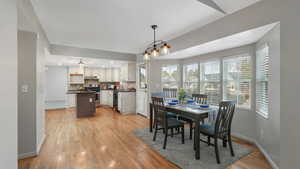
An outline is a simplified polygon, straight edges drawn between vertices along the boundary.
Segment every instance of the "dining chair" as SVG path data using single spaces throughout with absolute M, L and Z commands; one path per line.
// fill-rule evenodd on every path
M 151 97 L 152 101 L 152 104 L 155 105 L 159 105 L 164 106 L 164 98 L 162 97 L 157 96 L 153 96 Z M 176 114 L 171 112 L 167 112 L 167 118 L 177 118 L 177 115 Z
M 184 143 L 184 123 L 179 121 L 176 119 L 167 117 L 167 113 L 165 110 L 164 106 L 163 106 L 159 104 L 153 104 L 153 109 L 155 114 L 154 119 L 155 129 L 153 139 L 154 142 L 156 139 L 158 129 L 159 130 L 163 130 L 164 132 L 164 138 L 163 149 L 166 149 L 167 141 L 168 136 L 169 136 L 173 137 L 174 133 L 173 134 L 173 129 L 177 129 L 182 130 L 175 134 L 181 134 L 181 141 L 183 145 Z M 169 134 L 168 130 L 170 130 L 171 128 L 171 134 Z
M 208 96 L 204 94 L 192 94 L 192 98 L 196 103 L 201 104 L 207 104 L 207 98 Z
M 232 146 L 231 133 L 231 125 L 234 114 L 235 108 L 235 103 L 232 101 L 221 101 L 219 105 L 219 109 L 217 117 L 215 121 L 208 124 L 209 123 L 200 124 L 200 133 L 206 136 L 207 136 L 207 141 L 200 139 L 199 141 L 206 142 L 209 146 L 212 145 L 214 146 L 216 156 L 216 160 L 218 164 L 220 163 L 220 159 L 218 143 L 218 139 L 221 139 L 223 142 L 223 147 L 227 147 L 227 142 L 229 145 L 230 151 L 232 156 L 234 156 L 234 151 Z M 211 144 L 210 139 L 213 138 L 214 140 L 214 144 Z
M 201 104 L 207 104 L 207 95 L 203 94 L 192 94 L 192 98 L 196 103 Z M 193 119 L 188 117 L 182 116 L 180 116 L 179 119 L 180 120 L 184 121 L 188 123 L 189 123 L 190 129 L 190 138 L 191 140 L 193 136 L 193 132 L 194 126 L 193 128 L 194 121 Z M 204 120 L 201 122 L 204 123 Z
M 163 91 L 165 98 L 176 98 L 177 96 L 177 88 L 163 88 Z

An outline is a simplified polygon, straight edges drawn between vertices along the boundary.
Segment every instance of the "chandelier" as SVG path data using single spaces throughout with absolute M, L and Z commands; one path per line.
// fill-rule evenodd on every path
M 155 57 L 153 58 L 160 56 L 166 55 L 170 53 L 170 48 L 172 47 L 168 45 L 166 41 L 160 40 L 156 40 L 156 30 L 158 26 L 156 25 L 151 25 L 152 30 L 153 28 L 154 35 L 154 39 L 152 43 L 150 44 L 149 44 L 144 53 L 144 60 L 150 60 L 150 56 Z

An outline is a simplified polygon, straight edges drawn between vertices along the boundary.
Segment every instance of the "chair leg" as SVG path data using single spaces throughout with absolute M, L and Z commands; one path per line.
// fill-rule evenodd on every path
M 226 148 L 227 146 L 227 141 L 225 136 L 223 139 L 223 147 Z
M 231 137 L 231 134 L 228 134 L 228 141 L 231 153 L 232 156 L 235 156 L 233 149 Z
M 154 142 L 156 140 L 157 130 L 157 124 L 154 129 L 155 129 L 153 139 Z
M 220 164 L 219 150 L 218 147 L 218 139 L 216 136 L 214 139 L 215 152 L 216 158 L 217 163 Z
M 193 147 L 195 151 L 196 149 L 196 141 L 200 141 L 201 140 L 196 140 L 195 136 L 193 140 L 195 141 L 194 142 Z M 196 135 L 196 132 L 195 134 L 196 130 L 194 130 L 194 135 Z
M 175 136 L 174 135 L 174 129 L 172 127 L 171 132 L 171 137 Z
M 182 137 L 182 144 L 184 144 L 184 125 L 182 128 L 182 133 L 181 131 Z
M 192 140 L 192 139 L 193 135 L 192 137 L 193 133 L 193 123 L 192 122 L 188 123 L 190 124 L 190 140 Z
M 207 136 L 207 141 L 209 143 L 207 143 L 209 147 L 211 144 L 211 137 L 209 136 Z
M 165 132 L 165 136 L 164 140 L 163 149 L 166 149 L 167 139 L 168 133 L 168 129 L 166 129 Z

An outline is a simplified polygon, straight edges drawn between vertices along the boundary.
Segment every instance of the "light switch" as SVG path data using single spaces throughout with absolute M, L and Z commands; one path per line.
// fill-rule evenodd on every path
M 93 99 L 91 98 L 89 98 L 89 102 L 92 103 L 93 101 Z
M 21 90 L 23 93 L 27 93 L 28 91 L 28 85 L 25 84 L 21 86 Z

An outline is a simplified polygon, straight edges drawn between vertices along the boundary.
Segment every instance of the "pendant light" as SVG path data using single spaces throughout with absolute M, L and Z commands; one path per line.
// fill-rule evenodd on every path
M 170 53 L 170 48 L 172 47 L 168 45 L 166 41 L 160 40 L 156 40 L 156 29 L 159 27 L 156 25 L 151 25 L 151 27 L 153 30 L 153 42 L 149 45 L 148 46 L 143 54 L 144 56 L 144 60 L 146 61 L 150 60 L 150 55 L 154 58 L 156 58 L 160 56 L 167 55 Z

